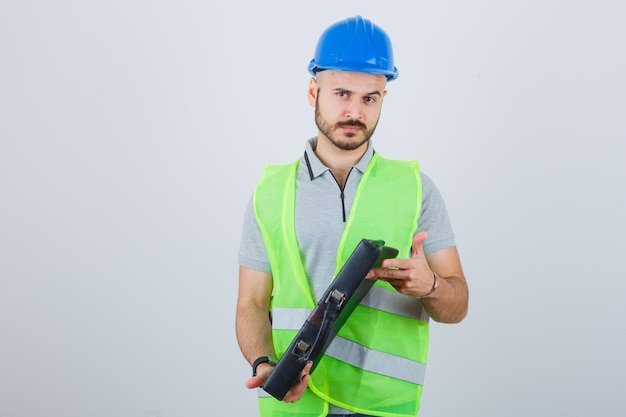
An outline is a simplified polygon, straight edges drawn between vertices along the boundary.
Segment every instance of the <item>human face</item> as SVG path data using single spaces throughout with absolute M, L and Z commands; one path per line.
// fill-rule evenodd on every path
M 318 73 L 317 78 L 312 79 L 309 88 L 309 102 L 315 106 L 315 120 L 318 128 L 320 140 L 327 140 L 336 148 L 349 151 L 357 149 L 367 143 L 373 134 L 379 119 L 383 100 L 385 95 L 386 77 L 382 75 L 363 73 L 326 70 Z

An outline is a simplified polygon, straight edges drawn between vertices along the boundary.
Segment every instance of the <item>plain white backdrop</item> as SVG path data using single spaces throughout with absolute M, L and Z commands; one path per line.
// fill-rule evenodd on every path
M 626 7 L 623 1 L 358 1 L 291 2 L 286 0 L 217 2 L 140 0 L 103 2 L 3 0 L 0 4 L 0 417 L 151 417 L 256 416 L 256 395 L 243 387 L 250 370 L 235 342 L 234 319 L 237 283 L 236 257 L 244 208 L 265 163 L 289 163 L 300 156 L 307 138 L 314 135 L 313 111 L 306 102 L 307 66 L 320 33 L 333 22 L 359 14 L 383 26 L 394 42 L 399 79 L 390 83 L 374 145 L 386 157 L 417 159 L 439 187 L 447 203 L 470 288 L 470 313 L 461 325 L 432 324 L 431 351 L 420 417 L 624 416 L 626 329 L 625 285 L 626 89 Z

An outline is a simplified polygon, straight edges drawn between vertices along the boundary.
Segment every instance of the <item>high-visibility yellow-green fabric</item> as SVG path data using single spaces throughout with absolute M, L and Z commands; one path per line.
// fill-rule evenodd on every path
M 401 258 L 409 254 L 421 207 L 421 180 L 417 162 L 388 160 L 375 153 L 359 183 L 343 235 L 337 253 L 337 273 L 361 239 L 384 240 L 387 246 L 398 248 Z M 364 370 L 325 355 L 311 375 L 309 387 L 300 401 L 290 405 L 267 396 L 258 399 L 262 417 L 285 417 L 289 416 L 312 417 L 325 416 L 328 412 L 328 403 L 359 413 L 387 417 L 417 415 L 421 393 L 421 385 Z M 255 189 L 254 208 L 267 251 L 273 274 L 273 287 L 271 308 L 313 309 L 318 301 L 313 299 L 297 243 L 295 224 L 295 184 L 298 162 L 287 165 L 266 167 L 264 176 Z M 428 323 L 416 319 L 399 316 L 386 311 L 359 305 L 337 335 L 371 349 L 425 364 L 428 345 Z M 280 359 L 298 331 L 274 329 L 272 333 L 276 354 Z M 378 281 L 374 284 L 389 291 L 395 291 L 388 283 Z

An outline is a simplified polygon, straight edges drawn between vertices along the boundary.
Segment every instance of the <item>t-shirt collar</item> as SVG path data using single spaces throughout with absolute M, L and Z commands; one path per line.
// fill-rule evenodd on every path
M 317 137 L 314 137 L 306 141 L 304 156 L 303 157 L 303 161 L 306 165 L 311 179 L 312 180 L 320 176 L 325 172 L 329 170 L 319 159 L 315 153 L 314 149 L 317 143 Z M 373 156 L 374 152 L 372 140 L 370 139 L 365 153 L 361 159 L 354 167 L 363 173 L 367 167 Z

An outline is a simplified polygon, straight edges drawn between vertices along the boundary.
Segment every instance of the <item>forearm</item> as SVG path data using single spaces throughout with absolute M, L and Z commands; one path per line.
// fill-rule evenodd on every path
M 427 297 L 422 298 L 422 303 L 433 320 L 444 323 L 457 323 L 463 320 L 467 314 L 468 308 L 468 291 L 467 284 L 464 278 L 455 276 L 443 277 L 439 276 L 438 288 Z
M 250 363 L 262 356 L 274 356 L 274 351 L 272 343 L 271 326 L 269 315 L 270 303 L 272 288 L 272 277 L 270 273 L 259 271 L 244 267 L 240 267 L 239 280 L 239 291 L 236 314 L 236 333 L 239 346 L 245 358 Z
M 239 346 L 243 355 L 250 364 L 259 357 L 264 356 L 270 356 L 275 357 L 275 354 L 272 341 L 271 328 L 268 312 L 268 310 L 252 306 L 239 306 L 237 310 L 236 323 L 236 333 Z

